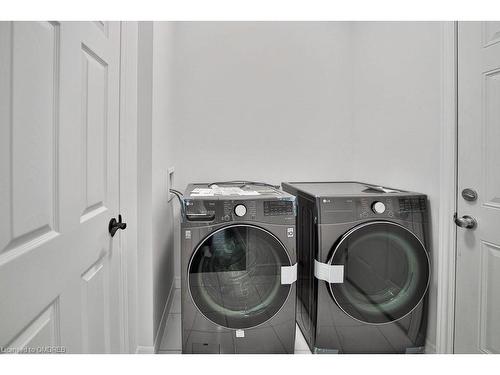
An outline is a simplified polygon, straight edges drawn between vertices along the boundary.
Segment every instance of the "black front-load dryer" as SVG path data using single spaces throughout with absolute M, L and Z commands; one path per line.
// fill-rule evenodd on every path
M 427 246 L 428 204 L 426 195 L 355 182 L 292 182 L 282 184 L 284 190 L 297 196 L 297 253 L 298 269 L 297 292 L 297 322 L 312 352 L 319 353 L 418 353 L 424 350 L 427 315 L 427 293 L 430 277 L 430 256 Z

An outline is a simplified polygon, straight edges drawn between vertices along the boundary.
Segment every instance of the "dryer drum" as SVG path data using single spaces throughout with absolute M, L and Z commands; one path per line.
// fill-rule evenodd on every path
M 287 300 L 291 287 L 287 285 L 281 284 L 281 266 L 291 266 L 291 261 L 283 244 L 271 233 L 257 226 L 238 224 L 224 227 L 208 235 L 197 247 L 192 257 L 188 268 L 189 272 L 188 279 L 190 294 L 195 305 L 204 316 L 211 321 L 221 326 L 233 329 L 244 329 L 257 326 L 271 319 L 281 308 Z
M 344 265 L 344 282 L 339 284 L 329 284 L 330 293 L 339 307 L 349 316 L 364 323 L 375 324 L 383 324 L 396 321 L 408 315 L 422 301 L 428 288 L 430 277 L 430 264 L 428 254 L 423 244 L 411 231 L 396 223 L 385 221 L 375 221 L 362 224 L 345 233 L 332 250 L 332 254 L 328 264 Z

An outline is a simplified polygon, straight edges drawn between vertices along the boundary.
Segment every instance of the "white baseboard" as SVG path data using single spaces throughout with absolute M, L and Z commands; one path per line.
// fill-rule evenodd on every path
M 175 279 L 175 287 L 176 289 L 180 289 L 181 287 L 181 283 L 180 276 L 176 276 Z
M 175 282 L 176 281 L 172 282 L 170 290 L 163 310 L 161 319 L 155 337 L 153 349 L 153 353 L 157 353 L 161 344 L 166 323 L 168 317 L 168 313 L 170 309 L 173 299 L 175 288 Z
M 152 346 L 137 346 L 136 350 L 136 354 L 154 354 L 155 352 L 154 347 Z

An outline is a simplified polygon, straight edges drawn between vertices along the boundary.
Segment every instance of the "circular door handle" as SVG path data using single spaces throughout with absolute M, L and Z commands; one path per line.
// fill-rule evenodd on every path
M 472 216 L 465 215 L 459 218 L 458 218 L 456 212 L 454 216 L 454 221 L 456 225 L 462 228 L 469 229 L 473 229 L 477 226 L 477 222 L 475 218 L 471 217 Z

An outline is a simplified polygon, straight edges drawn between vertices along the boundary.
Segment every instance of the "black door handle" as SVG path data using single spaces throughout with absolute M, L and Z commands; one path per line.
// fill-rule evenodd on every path
M 108 230 L 111 236 L 112 237 L 113 237 L 118 229 L 124 230 L 125 228 L 126 230 L 127 224 L 123 222 L 122 223 L 122 218 L 121 213 L 118 217 L 118 221 L 114 218 L 111 219 L 108 226 Z

